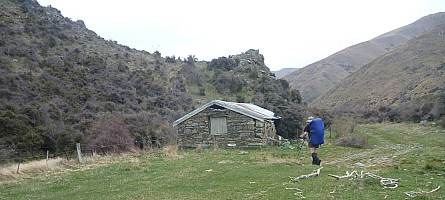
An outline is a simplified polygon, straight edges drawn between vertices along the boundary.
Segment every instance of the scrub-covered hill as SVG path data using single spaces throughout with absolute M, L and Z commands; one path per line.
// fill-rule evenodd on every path
M 249 50 L 238 55 L 216 58 L 210 61 L 200 61 L 193 54 L 184 59 L 172 55 L 164 56 L 159 52 L 140 51 L 111 40 L 105 40 L 92 31 L 86 28 L 83 21 L 79 20 L 75 22 L 63 16 L 56 8 L 40 6 L 36 0 L 9 0 L 0 2 L 0 158 L 6 158 L 22 155 L 30 155 L 41 150 L 64 151 L 66 147 L 72 148 L 75 142 L 84 141 L 103 125 L 122 125 L 121 134 L 129 134 L 133 143 L 140 147 L 150 145 L 153 140 L 174 140 L 175 132 L 170 123 L 197 107 L 214 99 L 242 102 L 249 102 L 273 111 L 283 119 L 277 129 L 278 133 L 286 137 L 295 135 L 297 129 L 301 129 L 305 109 L 301 102 L 299 91 L 291 89 L 286 81 L 276 79 L 264 63 L 264 58 L 258 50 Z

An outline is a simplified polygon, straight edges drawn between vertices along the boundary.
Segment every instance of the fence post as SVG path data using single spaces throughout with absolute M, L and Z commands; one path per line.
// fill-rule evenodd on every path
M 48 162 L 49 154 L 49 150 L 47 150 L 46 159 L 46 165 L 48 168 Z
M 81 152 L 80 143 L 76 143 L 77 152 L 78 154 L 79 161 L 82 165 L 84 162 L 84 160 Z
M 20 163 L 21 159 L 18 159 L 18 164 L 17 171 L 17 175 L 19 173 Z

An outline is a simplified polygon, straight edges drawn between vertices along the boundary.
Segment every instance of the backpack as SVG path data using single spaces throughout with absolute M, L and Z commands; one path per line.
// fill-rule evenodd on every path
M 309 123 L 310 127 L 310 132 L 311 136 L 310 138 L 310 142 L 315 145 L 324 144 L 324 123 L 322 119 L 320 118 L 316 118 Z

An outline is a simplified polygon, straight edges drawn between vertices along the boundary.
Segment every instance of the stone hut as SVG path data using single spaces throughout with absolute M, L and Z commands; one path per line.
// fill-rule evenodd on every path
M 237 103 L 218 100 L 214 100 L 196 109 L 172 123 L 178 129 L 179 143 L 180 147 L 196 147 L 200 145 L 204 147 L 215 145 L 223 147 L 246 147 L 267 145 L 272 144 L 276 137 L 276 131 L 274 121 L 280 119 L 272 112 L 253 104 L 245 103 Z

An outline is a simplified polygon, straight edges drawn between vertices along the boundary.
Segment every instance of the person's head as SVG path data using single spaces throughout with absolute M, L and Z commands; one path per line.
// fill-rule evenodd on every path
M 314 118 L 312 116 L 308 117 L 309 118 L 305 121 L 308 123 L 310 123 Z

